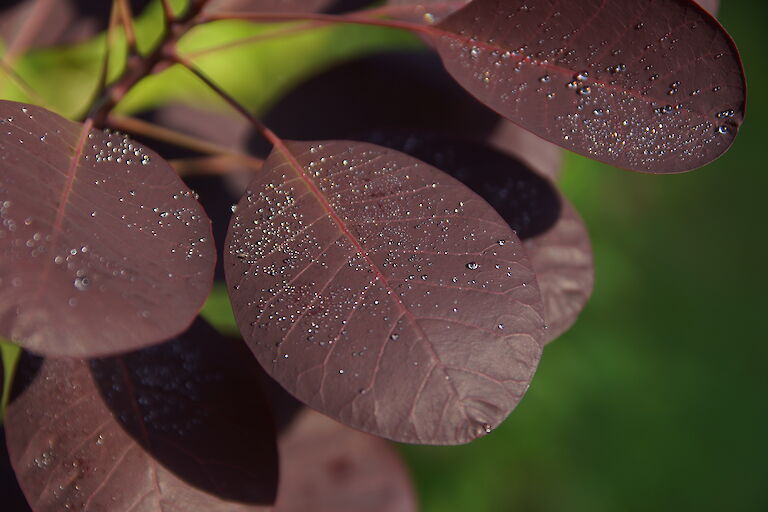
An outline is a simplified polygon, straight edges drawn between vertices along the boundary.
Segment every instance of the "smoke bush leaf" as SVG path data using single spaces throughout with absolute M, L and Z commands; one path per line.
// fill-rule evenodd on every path
M 552 341 L 563 333 L 574 323 L 591 294 L 594 281 L 594 267 L 589 236 L 580 215 L 548 178 L 553 169 L 543 165 L 536 172 L 513 156 L 479 143 L 442 136 L 412 134 L 407 136 L 382 134 L 371 138 L 371 142 L 400 150 L 443 170 L 462 182 L 488 202 L 514 230 L 521 240 L 534 269 L 544 305 L 544 316 L 547 325 L 545 341 Z M 531 153 L 529 149 L 521 148 L 523 156 Z
M 631 169 L 649 172 L 679 172 L 693 169 L 714 160 L 730 146 L 743 119 L 745 108 L 745 81 L 737 49 L 728 35 L 712 17 L 690 0 L 652 1 L 557 0 L 550 2 L 475 0 L 434 27 L 429 33 L 446 66 L 455 79 L 480 100 L 509 119 L 551 142 L 598 160 Z
M 0 277 L 4 289 L 0 306 L 0 334 L 35 352 L 56 356 L 91 357 L 129 350 L 163 341 L 183 331 L 194 319 L 211 288 L 215 255 L 209 221 L 192 192 L 181 181 L 168 164 L 153 152 L 119 134 L 90 129 L 38 107 L 5 101 L 0 101 Z
M 310 409 L 303 408 L 287 429 L 280 435 L 278 444 L 281 456 L 281 477 L 275 512 L 415 512 L 417 508 L 416 498 L 408 473 L 402 461 L 391 444 L 381 439 L 350 429 Z
M 540 356 L 543 328 L 541 304 L 534 274 L 513 230 L 479 197 L 442 172 L 401 153 L 367 143 L 334 141 L 330 142 L 290 142 L 285 152 L 275 149 L 242 198 L 231 221 L 225 248 L 225 270 L 236 319 L 245 339 L 269 374 L 300 400 L 354 428 L 399 441 L 429 444 L 457 444 L 486 434 L 508 415 L 526 390 Z
M 23 357 L 6 421 L 6 435 L 11 461 L 25 496 L 36 512 L 108 510 L 112 512 L 182 510 L 186 512 L 253 512 L 270 510 L 275 497 L 277 477 L 275 434 L 266 401 L 259 392 L 258 365 L 242 342 L 223 339 L 201 320 L 178 338 L 158 346 L 107 359 L 89 360 Z

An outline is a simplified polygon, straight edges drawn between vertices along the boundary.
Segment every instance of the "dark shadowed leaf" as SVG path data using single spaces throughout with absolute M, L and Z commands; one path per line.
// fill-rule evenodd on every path
M 0 171 L 0 277 L 4 296 L 0 310 L 0 333 L 30 350 L 51 355 L 85 357 L 108 354 L 150 345 L 178 334 L 190 324 L 210 291 L 215 257 L 210 222 L 191 191 L 181 182 L 168 164 L 153 152 L 119 134 L 91 130 L 38 107 L 4 101 L 0 103 Z
M 371 56 L 337 66 L 299 85 L 273 106 L 265 117 L 265 122 L 282 136 L 293 140 L 356 139 L 375 130 L 411 132 L 432 132 L 456 136 L 465 136 L 484 140 L 494 132 L 501 118 L 469 95 L 451 79 L 444 69 L 438 57 L 430 53 L 396 52 L 382 55 Z
M 418 22 L 428 24 L 433 24 L 440 21 L 449 14 L 458 10 L 471 0 L 388 0 L 386 5 L 390 8 L 386 12 L 393 17 L 400 19 Z
M 280 481 L 275 512 L 408 512 L 417 510 L 416 499 L 408 472 L 391 444 L 379 438 L 353 430 L 303 406 L 262 370 L 261 374 L 264 392 L 271 407 L 278 431 L 278 445 L 280 456 Z
M 77 43 L 107 29 L 112 2 L 103 0 L 4 0 L 0 8 L 0 38 L 10 46 L 12 52 L 25 50 L 30 48 Z M 150 2 L 147 0 L 130 0 L 134 14 L 139 12 Z
M 164 344 L 122 356 L 89 362 L 72 359 L 41 359 L 25 355 L 19 367 L 21 389 L 15 389 L 15 397 L 9 407 L 6 428 L 11 461 L 26 496 L 36 512 L 71 510 L 120 512 L 125 511 L 243 512 L 267 510 L 275 495 L 277 473 L 275 438 L 270 412 L 260 393 L 256 362 L 243 344 L 222 338 L 208 325 L 198 321 L 181 337 Z
M 543 333 L 540 299 L 533 272 L 514 232 L 483 200 L 448 175 L 401 153 L 364 142 L 289 142 L 289 155 L 275 150 L 250 186 L 231 221 L 225 252 L 225 271 L 238 327 L 264 367 L 284 387 L 303 402 L 353 427 L 395 440 L 429 444 L 465 443 L 490 431 L 506 417 L 525 392 L 539 358 Z
M 30 512 L 31 510 L 19 486 L 12 468 L 10 462 L 5 441 L 5 429 L 0 425 L 0 503 L 4 512 Z
M 295 140 L 346 139 L 371 141 L 371 136 L 378 131 L 388 135 L 394 132 L 431 134 L 483 141 L 513 154 L 540 172 L 554 178 L 558 174 L 562 152 L 560 148 L 503 119 L 469 95 L 451 79 L 437 56 L 431 53 L 411 53 L 399 52 L 368 57 L 338 66 L 305 82 L 290 92 L 271 109 L 265 118 L 266 123 L 284 137 Z M 256 152 L 267 155 L 261 137 L 256 137 Z
M 689 0 L 616 0 L 608 3 L 602 0 L 536 2 L 476 0 L 428 30 L 449 72 L 473 95 L 498 112 L 545 139 L 592 158 L 630 169 L 651 172 L 679 172 L 702 166 L 719 156 L 730 146 L 743 119 L 745 106 L 745 82 L 738 53 L 731 39 L 712 17 Z
M 334 0 L 211 0 L 205 9 L 209 12 L 248 12 L 271 13 L 289 13 L 316 12 L 324 9 L 334 4 Z
M 545 340 L 552 341 L 572 325 L 590 297 L 594 282 L 594 268 L 591 247 L 586 227 L 574 208 L 549 180 L 538 175 L 514 157 L 478 143 L 447 138 L 423 135 L 398 136 L 392 135 L 379 135 L 368 139 L 372 142 L 403 151 L 452 175 L 485 199 L 515 231 L 521 240 L 535 271 L 545 309 L 546 331 Z
M 280 484 L 275 512 L 415 512 L 417 508 L 416 499 L 408 473 L 402 461 L 391 444 L 379 438 L 353 430 L 307 408 L 303 408 L 279 438 L 279 448 L 281 460 Z

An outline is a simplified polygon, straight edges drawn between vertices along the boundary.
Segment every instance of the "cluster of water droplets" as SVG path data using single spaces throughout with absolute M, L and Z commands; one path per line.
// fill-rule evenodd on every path
M 150 162 L 150 156 L 145 153 L 142 146 L 134 142 L 120 132 L 107 129 L 103 132 L 103 136 L 99 136 L 93 132 L 89 133 L 88 137 L 91 142 L 99 141 L 91 144 L 91 148 L 95 153 L 83 155 L 86 161 L 92 160 L 97 163 L 109 163 L 124 164 L 128 166 L 137 165 L 148 165 Z
M 271 361 L 275 374 L 293 383 L 311 382 L 312 396 L 305 399 L 335 400 L 324 392 L 334 380 L 345 379 L 344 388 L 363 398 L 375 387 L 376 366 L 393 353 L 401 353 L 402 363 L 416 372 L 429 372 L 439 359 L 425 331 L 430 322 L 438 322 L 443 333 L 483 330 L 501 338 L 519 335 L 518 328 L 529 329 L 526 319 L 519 325 L 517 312 L 508 311 L 503 320 L 489 304 L 502 296 L 513 302 L 531 300 L 525 288 L 532 275 L 529 268 L 517 263 L 518 245 L 510 231 L 493 211 L 477 214 L 476 198 L 457 185 L 444 185 L 436 171 L 415 160 L 372 145 L 351 146 L 335 143 L 309 145 L 295 156 L 302 168 L 298 171 L 290 160 L 272 156 L 234 211 L 234 216 L 228 249 L 232 267 L 227 269 L 240 325 L 256 352 Z M 450 374 L 444 374 L 450 390 Z
M 586 38 L 583 28 L 570 22 L 570 14 L 543 12 L 537 5 L 504 5 L 494 19 L 486 19 L 479 8 L 472 23 L 468 13 L 464 26 L 454 19 L 458 37 L 440 39 L 438 46 L 449 70 L 476 95 L 511 119 L 527 126 L 544 112 L 554 117 L 554 124 L 540 123 L 536 133 L 587 153 L 592 157 L 611 161 L 622 160 L 632 167 L 652 168 L 664 160 L 680 166 L 728 144 L 738 125 L 739 114 L 737 107 L 718 102 L 718 95 L 724 91 L 717 75 L 707 73 L 709 66 L 726 55 L 722 51 L 693 58 L 702 71 L 694 74 L 688 70 L 690 62 L 683 57 L 690 49 L 681 46 L 681 40 L 702 38 L 722 45 L 722 37 L 717 28 L 706 23 L 689 22 L 664 31 L 655 23 L 633 22 L 625 27 L 617 26 L 614 18 L 605 38 L 597 32 Z M 589 19 L 595 26 L 612 16 L 605 8 Z M 632 39 L 634 46 L 620 45 L 613 31 Z M 579 9 L 562 6 L 569 13 Z M 578 46 L 570 41 L 579 39 Z

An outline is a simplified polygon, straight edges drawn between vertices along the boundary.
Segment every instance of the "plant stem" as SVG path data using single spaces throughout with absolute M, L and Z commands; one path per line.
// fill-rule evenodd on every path
M 133 15 L 129 0 L 117 0 L 120 10 L 120 16 L 124 29 L 129 55 L 138 55 L 138 48 L 133 21 Z
M 5 55 L 6 62 L 12 66 L 17 57 L 27 51 L 40 31 L 45 21 L 47 16 L 54 4 L 58 0 L 36 0 L 30 12 L 19 29 L 13 41 L 10 43 Z
M 363 12 L 344 15 L 334 15 L 311 13 L 294 14 L 290 13 L 253 13 L 223 12 L 200 15 L 200 22 L 206 22 L 230 19 L 238 19 L 254 21 L 304 21 L 309 20 L 328 23 L 344 23 L 376 26 L 406 30 L 417 33 L 434 34 L 436 28 L 411 22 L 377 18 Z M 375 10 L 376 15 L 384 11 Z
M 162 0 L 161 2 L 165 19 L 167 24 L 171 24 L 176 18 L 175 14 L 169 0 Z
M 113 0 L 110 15 L 108 28 L 105 40 L 105 53 L 100 72 L 100 76 L 98 82 L 98 88 L 96 93 L 96 97 L 100 96 L 106 88 L 108 79 L 110 58 L 111 51 L 114 44 L 115 34 L 121 15 L 119 5 L 119 0 Z
M 32 87 L 23 77 L 21 77 L 5 59 L 4 57 L 0 57 L 0 69 L 9 76 L 28 97 L 31 100 L 41 106 L 45 105 L 45 99 L 38 93 Z
M 107 116 L 134 85 L 147 76 L 161 63 L 168 58 L 168 53 L 174 51 L 176 42 L 193 27 L 199 23 L 198 17 L 208 0 L 191 1 L 188 11 L 182 15 L 167 23 L 167 28 L 163 37 L 150 54 L 144 57 L 137 54 L 129 56 L 125 69 L 121 77 L 104 91 L 96 100 L 86 117 L 93 119 L 96 126 L 104 126 Z
M 279 137 L 241 104 L 209 78 L 189 60 L 184 57 L 174 53 L 171 57 L 174 61 L 182 65 L 196 76 L 233 108 L 251 123 L 257 131 L 276 147 L 286 149 L 284 143 L 280 137 Z
M 201 157 L 169 160 L 169 164 L 173 167 L 180 176 L 201 175 L 226 175 L 235 173 L 238 170 L 245 166 L 254 170 L 259 170 L 263 164 L 263 160 L 252 158 L 246 161 L 240 158 L 229 155 L 214 155 L 216 156 Z
M 281 28 L 265 33 L 255 35 L 203 49 L 187 53 L 185 53 L 185 57 L 192 59 L 212 53 L 242 46 L 293 34 L 299 33 L 321 27 L 327 26 L 328 22 L 310 21 Z
M 145 136 L 163 142 L 169 143 L 182 148 L 201 153 L 217 156 L 224 156 L 238 161 L 249 166 L 261 166 L 262 160 L 211 142 L 139 119 L 111 114 L 107 118 L 107 124 L 121 131 Z

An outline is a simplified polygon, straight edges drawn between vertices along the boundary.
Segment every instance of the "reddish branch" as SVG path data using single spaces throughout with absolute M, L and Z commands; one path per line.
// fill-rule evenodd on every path
M 282 150 L 287 151 L 284 142 L 245 107 L 208 77 L 187 58 L 178 54 L 176 46 L 181 37 L 196 25 L 220 19 L 242 19 L 258 21 L 293 21 L 310 20 L 297 28 L 303 29 L 331 23 L 348 23 L 381 26 L 420 32 L 429 31 L 428 27 L 413 23 L 378 18 L 388 13 L 385 8 L 344 15 L 307 14 L 303 15 L 243 13 L 203 13 L 208 0 L 191 0 L 188 10 L 181 14 L 174 13 L 168 0 L 162 1 L 165 23 L 165 31 L 161 40 L 147 56 L 140 56 L 136 50 L 135 39 L 128 0 L 116 0 L 121 20 L 125 28 L 129 47 L 129 54 L 126 66 L 121 77 L 102 91 L 87 117 L 92 120 L 95 126 L 111 126 L 156 138 L 211 155 L 222 155 L 253 167 L 260 166 L 261 161 L 211 144 L 201 140 L 147 123 L 112 116 L 111 111 L 138 82 L 169 63 L 178 63 L 194 74 L 227 103 L 243 116 L 271 143 Z M 178 164 L 189 170 L 198 170 L 199 161 L 185 161 Z M 228 168 L 219 159 L 216 163 L 218 170 Z M 289 34 L 290 28 L 283 32 Z

